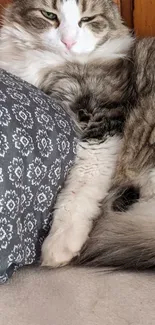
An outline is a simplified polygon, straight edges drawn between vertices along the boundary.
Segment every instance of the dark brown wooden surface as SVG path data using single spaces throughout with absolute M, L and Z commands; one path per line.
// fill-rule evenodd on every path
M 133 0 L 120 0 L 120 8 L 122 16 L 125 21 L 130 28 L 133 28 L 134 24 L 133 19 Z
M 120 0 L 114 0 L 114 1 L 119 7 L 120 9 Z
M 155 0 L 134 0 L 134 15 L 133 13 L 134 19 L 134 27 L 137 34 L 137 35 L 146 36 L 155 36 Z

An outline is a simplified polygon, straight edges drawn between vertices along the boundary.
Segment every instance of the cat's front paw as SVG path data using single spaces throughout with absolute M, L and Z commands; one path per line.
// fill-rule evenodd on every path
M 76 232 L 74 227 L 70 226 L 70 227 L 62 229 L 60 229 L 53 234 L 51 232 L 49 235 L 45 240 L 42 247 L 42 266 L 46 266 L 54 268 L 64 266 L 68 264 L 73 258 L 74 257 L 78 255 L 84 243 L 87 238 L 82 236 L 82 234 Z

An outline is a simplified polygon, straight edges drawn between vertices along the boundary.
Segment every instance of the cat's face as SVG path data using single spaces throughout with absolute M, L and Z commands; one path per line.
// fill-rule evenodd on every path
M 34 41 L 36 41 L 48 49 L 56 48 L 63 52 L 68 52 L 80 54 L 92 52 L 98 44 L 102 44 L 118 30 L 120 30 L 122 25 L 119 15 L 111 0 L 14 0 L 9 19 L 16 24 L 28 32 L 34 37 Z

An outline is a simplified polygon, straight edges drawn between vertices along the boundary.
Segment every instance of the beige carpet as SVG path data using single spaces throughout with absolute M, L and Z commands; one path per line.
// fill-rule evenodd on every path
M 151 273 L 146 274 L 134 273 L 126 273 L 104 274 L 86 270 L 73 270 L 47 271 L 36 269 L 26 269 L 16 273 L 12 279 L 7 284 L 0 286 L 0 325 L 133 325 L 155 325 L 155 274 Z

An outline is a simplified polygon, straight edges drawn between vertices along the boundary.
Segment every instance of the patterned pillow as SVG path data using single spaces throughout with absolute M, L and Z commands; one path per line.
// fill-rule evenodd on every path
M 44 94 L 39 90 L 2 70 L 0 70 L 0 283 L 4 283 L 13 273 L 18 267 L 31 264 L 37 262 L 40 255 L 40 248 L 43 241 L 48 232 L 50 223 L 52 219 L 52 209 L 58 192 L 61 188 L 74 159 L 76 144 L 76 138 L 72 123 L 69 117 L 64 111 L 59 103 Z

